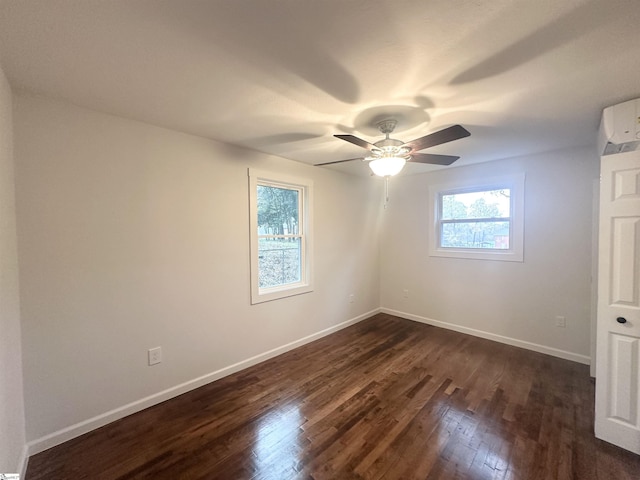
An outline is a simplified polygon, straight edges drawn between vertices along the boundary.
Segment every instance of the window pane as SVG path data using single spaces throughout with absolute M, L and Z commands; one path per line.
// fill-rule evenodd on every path
M 265 288 L 279 286 L 294 283 L 301 281 L 300 258 L 301 260 L 300 238 L 290 239 L 281 238 L 271 239 L 259 238 L 258 251 L 259 258 L 258 263 L 259 288 Z
M 453 219 L 466 219 L 510 217 L 510 189 L 499 189 L 495 190 L 450 194 L 446 194 L 442 195 L 442 219 L 448 220 Z
M 295 235 L 299 234 L 299 191 L 295 189 L 281 188 L 272 186 L 258 185 L 257 190 L 258 235 Z
M 440 247 L 465 248 L 498 249 L 509 249 L 509 222 L 502 221 L 498 222 L 469 222 L 443 223 L 442 227 L 440 243 Z

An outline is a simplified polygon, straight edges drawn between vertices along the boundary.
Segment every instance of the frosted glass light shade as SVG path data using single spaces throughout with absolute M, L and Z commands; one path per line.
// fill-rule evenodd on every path
M 406 159 L 401 157 L 385 157 L 369 161 L 369 166 L 375 175 L 384 177 L 385 176 L 393 176 L 399 173 L 403 168 L 406 162 Z

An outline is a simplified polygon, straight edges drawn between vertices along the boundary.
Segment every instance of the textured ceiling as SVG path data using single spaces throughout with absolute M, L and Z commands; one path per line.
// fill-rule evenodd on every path
M 406 141 L 454 124 L 463 124 L 471 133 L 471 137 L 430 149 L 426 152 L 461 155 L 458 165 L 594 143 L 602 107 L 640 96 L 640 0 L 221 0 L 0 0 L 0 61 L 13 88 L 70 101 L 78 105 L 246 147 L 311 164 L 360 156 L 365 151 L 331 136 L 349 132 L 372 142 L 382 138 L 372 124 L 383 117 L 394 116 L 400 122 L 393 137 Z M 360 161 L 328 168 L 367 175 L 368 170 Z M 436 167 L 414 164 L 405 167 L 406 174 L 423 172 Z

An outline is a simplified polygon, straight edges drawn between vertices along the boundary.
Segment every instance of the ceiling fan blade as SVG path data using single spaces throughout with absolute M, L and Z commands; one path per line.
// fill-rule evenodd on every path
M 347 135 L 334 135 L 334 137 L 341 139 L 366 149 L 370 151 L 379 150 L 378 147 L 355 136 L 346 134 Z
M 408 142 L 403 145 L 411 148 L 412 151 L 419 151 L 429 147 L 435 146 L 466 137 L 470 136 L 470 132 L 460 125 L 455 125 Z
M 344 160 L 342 160 L 327 162 L 319 164 L 315 164 L 314 166 L 323 166 L 328 165 L 342 163 L 357 160 L 365 160 L 361 157 L 357 158 L 353 158 Z
M 458 156 L 440 155 L 435 154 L 417 153 L 412 153 L 411 156 L 411 162 L 430 164 L 439 165 L 450 165 L 461 157 Z

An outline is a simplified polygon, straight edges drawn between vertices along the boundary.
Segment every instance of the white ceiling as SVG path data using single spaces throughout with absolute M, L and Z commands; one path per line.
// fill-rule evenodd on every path
M 70 101 L 78 105 L 246 147 L 311 164 L 361 156 L 365 151 L 331 136 L 348 132 L 372 142 L 382 138 L 373 125 L 380 117 L 395 116 L 400 122 L 393 137 L 407 141 L 453 124 L 463 124 L 471 133 L 471 137 L 427 150 L 431 153 L 462 155 L 458 165 L 594 143 L 602 107 L 640 96 L 640 0 L 214 0 L 0 0 L 0 62 L 13 88 Z M 329 168 L 367 175 L 368 169 L 358 161 Z M 413 163 L 404 169 L 409 174 L 437 168 Z

